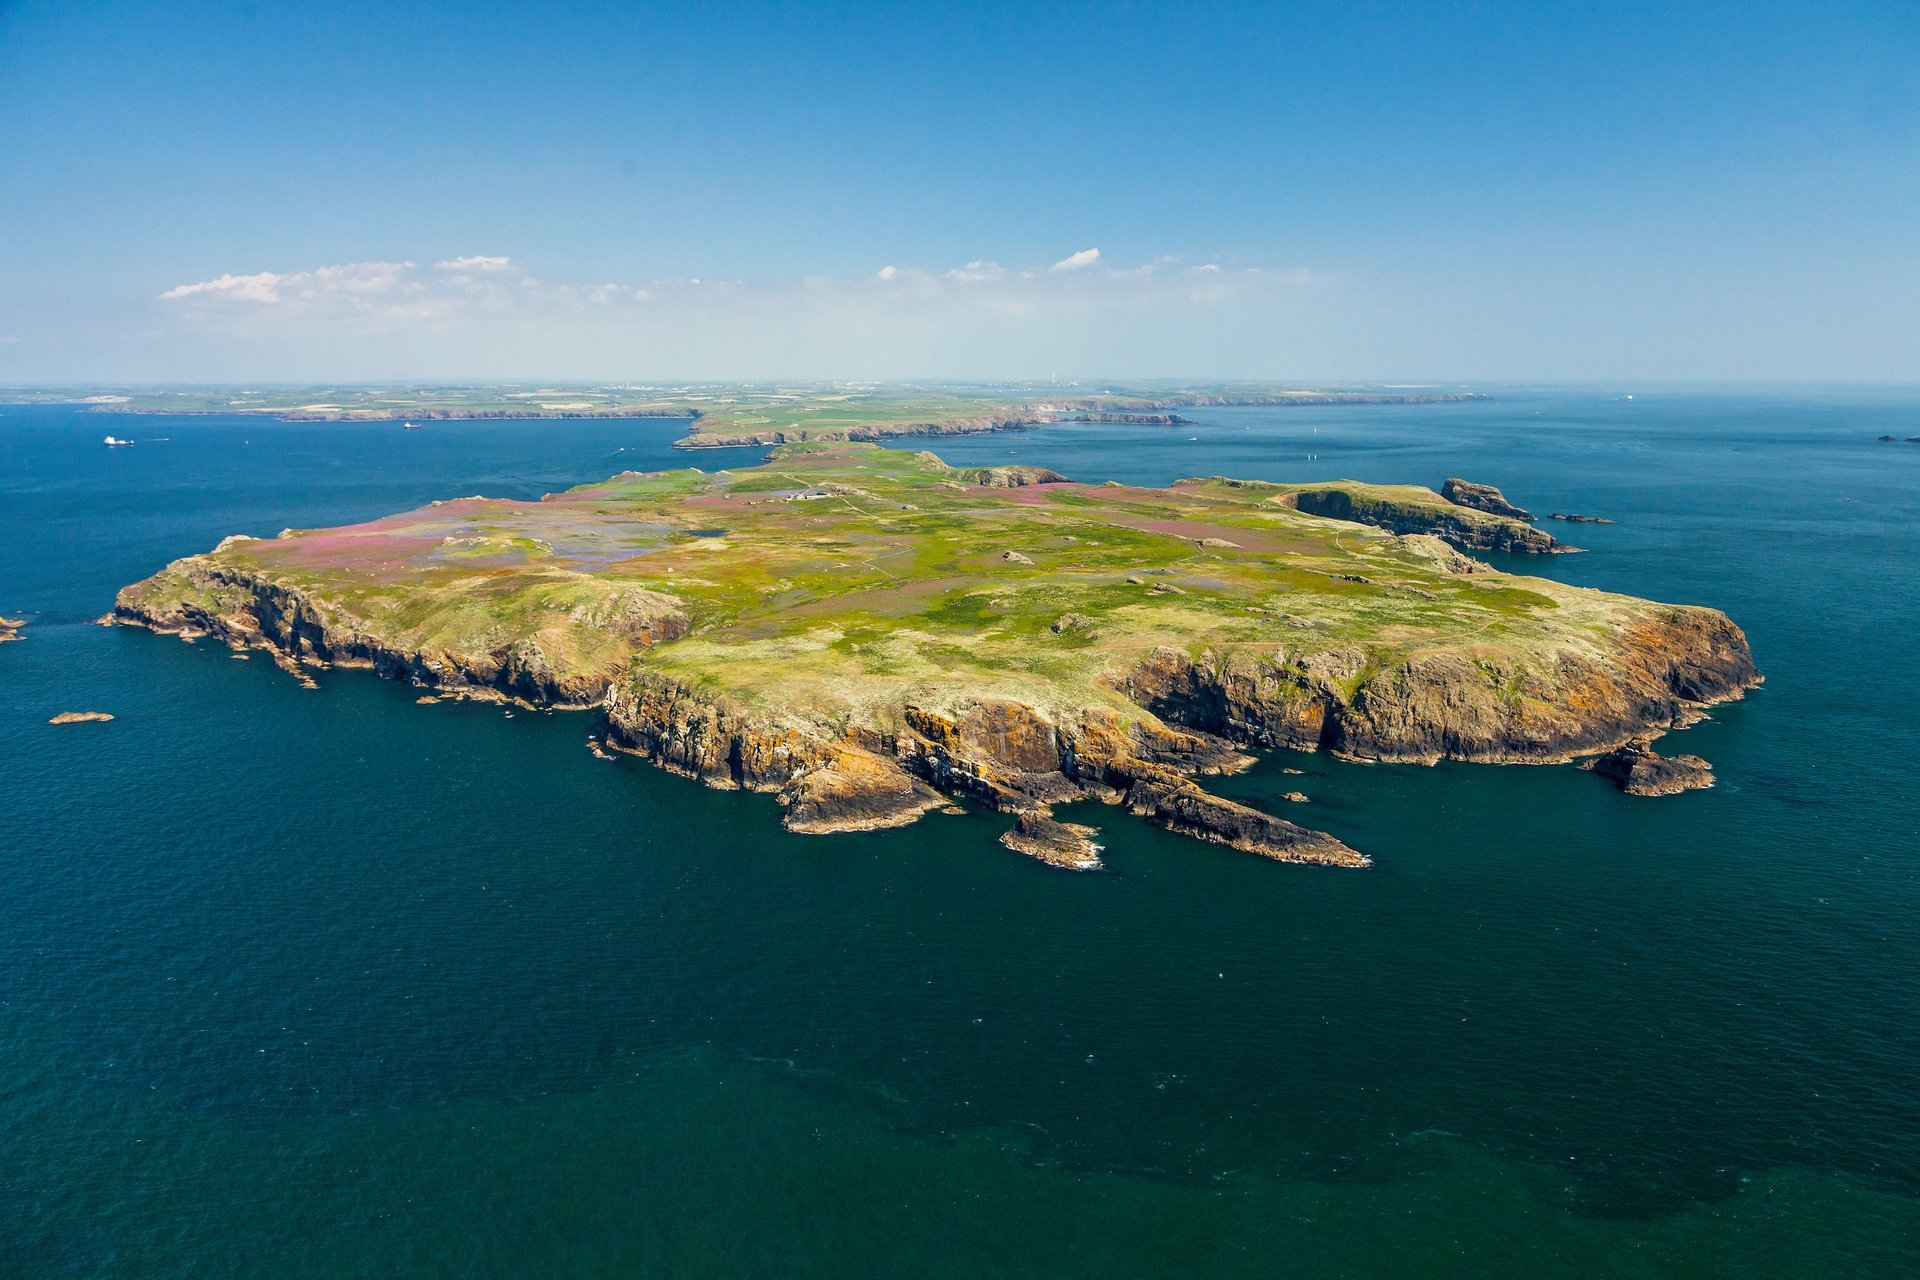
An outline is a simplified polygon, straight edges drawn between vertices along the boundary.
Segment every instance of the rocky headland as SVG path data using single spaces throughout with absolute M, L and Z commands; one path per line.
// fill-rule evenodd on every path
M 1429 534 L 1463 551 L 1488 551 L 1509 553 L 1556 554 L 1578 551 L 1516 517 L 1493 513 L 1454 502 L 1430 490 L 1414 486 L 1383 486 L 1343 481 L 1328 484 L 1291 486 L 1289 500 L 1302 513 L 1372 525 L 1398 534 Z
M 1454 504 L 1494 515 L 1525 522 L 1534 519 L 1530 512 L 1511 503 L 1498 487 L 1470 482 L 1459 478 L 1447 478 L 1440 489 L 1440 496 Z
M 785 447 L 763 465 L 720 472 L 630 473 L 533 502 L 462 498 L 361 525 L 227 540 L 120 592 L 114 616 L 122 622 L 269 651 L 293 670 L 359 666 L 421 686 L 428 696 L 476 696 L 597 712 L 599 742 L 713 786 L 774 793 L 790 830 L 812 833 L 899 827 L 963 800 L 1011 815 L 1006 846 L 1067 868 L 1099 864 L 1093 829 L 1054 817 L 1059 805 L 1097 799 L 1169 831 L 1280 860 L 1360 868 L 1370 860 L 1338 839 L 1209 792 L 1203 779 L 1248 768 L 1254 749 L 1285 746 L 1374 760 L 1551 763 L 1604 754 L 1697 717 L 1701 706 L 1737 696 L 1760 679 L 1740 629 L 1714 609 L 1657 603 L 1496 572 L 1459 548 L 1512 546 L 1508 519 L 1459 507 L 1424 489 L 1391 492 L 1425 515 L 1408 534 L 1356 522 L 1325 495 L 1366 489 L 1194 479 L 1163 489 L 1078 484 L 1038 468 L 956 469 L 933 457 L 851 443 Z

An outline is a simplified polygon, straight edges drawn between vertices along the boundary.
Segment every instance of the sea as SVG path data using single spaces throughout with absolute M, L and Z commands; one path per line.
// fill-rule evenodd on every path
M 0 645 L 0 1277 L 1588 1277 L 1911 1277 L 1920 1271 L 1920 453 L 1920 390 L 1507 389 L 1465 404 L 1188 409 L 1189 426 L 1081 425 L 906 443 L 962 464 L 1037 463 L 1083 480 L 1162 484 L 1183 476 L 1495 483 L 1522 505 L 1616 522 L 1545 525 L 1587 554 L 1504 562 L 1505 569 L 1726 611 L 1746 629 L 1767 683 L 1666 742 L 1714 762 L 1716 787 L 1672 798 L 1630 798 L 1575 767 L 1369 765 L 1277 752 L 1220 791 L 1280 806 L 1374 856 L 1366 872 L 1286 865 L 1169 835 L 1097 806 L 1066 815 L 1101 826 L 1106 871 L 1072 875 L 1000 848 L 1006 818 L 975 810 L 880 834 L 789 836 L 771 796 L 723 792 L 585 748 L 591 717 L 443 701 L 361 671 L 320 672 L 316 690 L 218 645 L 95 625 L 120 587 L 227 536 L 351 522 L 469 493 L 530 498 L 627 469 L 749 466 L 762 452 L 680 453 L 674 420 L 294 424 L 235 416 L 137 416 L 78 405 L 0 406 L 0 614 L 28 620 L 19 643 Z M 49 727 L 60 711 L 107 711 L 112 722 Z

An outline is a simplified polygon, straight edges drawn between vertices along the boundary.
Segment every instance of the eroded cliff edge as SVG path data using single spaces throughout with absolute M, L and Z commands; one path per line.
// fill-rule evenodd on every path
M 1203 479 L 1160 490 L 1074 484 L 1046 471 L 950 469 L 931 456 L 845 445 L 784 450 L 761 468 L 619 477 L 530 504 L 466 498 L 360 526 L 226 541 L 120 593 L 118 620 L 270 650 L 291 667 L 355 665 L 439 690 L 601 712 L 606 742 L 710 785 L 774 792 L 790 829 L 808 833 L 901 826 L 958 798 L 1017 816 L 1007 845 L 1067 867 L 1098 865 L 1092 833 L 1053 815 L 1063 802 L 1104 800 L 1166 829 L 1280 859 L 1362 867 L 1368 858 L 1332 837 L 1208 792 L 1199 779 L 1248 767 L 1247 749 L 1288 746 L 1381 760 L 1549 763 L 1598 754 L 1684 722 L 1759 680 L 1743 634 L 1715 609 L 1664 605 L 1497 573 L 1428 535 L 1405 536 L 1303 513 L 1292 488 Z

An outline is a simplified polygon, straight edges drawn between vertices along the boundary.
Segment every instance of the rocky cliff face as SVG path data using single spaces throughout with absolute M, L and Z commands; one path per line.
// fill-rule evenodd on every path
M 1646 620 L 1619 637 L 1612 652 L 1586 657 L 1562 654 L 1549 670 L 1452 654 L 1415 657 L 1384 666 L 1361 650 L 1283 653 L 1258 661 L 1204 654 L 1197 660 L 1169 647 L 1153 651 L 1126 677 L 1127 693 L 1163 719 L 1252 746 L 1323 750 L 1355 758 L 1426 763 L 1446 759 L 1508 763 L 1549 763 L 1614 749 L 1648 730 L 1686 724 L 1701 706 L 1737 696 L 1760 680 L 1744 636 L 1726 616 L 1710 609 L 1674 607 Z
M 173 563 L 164 573 L 119 593 L 112 619 L 174 634 L 209 635 L 234 646 L 264 648 L 298 675 L 302 665 L 370 668 L 387 677 L 454 692 L 487 693 L 541 706 L 580 708 L 597 706 L 606 698 L 625 663 L 579 668 L 570 663 L 556 669 L 538 637 L 522 637 L 494 649 L 476 652 L 429 646 L 399 648 L 377 628 L 338 605 L 263 575 L 239 570 L 204 557 L 189 557 Z M 634 643 L 644 646 L 684 634 L 688 619 L 668 597 L 638 592 L 632 608 L 616 612 L 615 619 L 582 621 L 584 627 L 616 625 L 628 628 Z
M 1463 550 L 1551 554 L 1575 550 L 1517 519 L 1494 515 L 1440 501 L 1424 502 L 1396 501 L 1344 486 L 1302 488 L 1290 497 L 1294 507 L 1306 514 L 1373 525 L 1400 534 L 1432 534 Z
M 1511 503 L 1498 487 L 1470 482 L 1459 478 L 1446 479 L 1439 492 L 1442 497 L 1456 505 L 1515 520 L 1530 521 L 1534 518 L 1530 512 Z

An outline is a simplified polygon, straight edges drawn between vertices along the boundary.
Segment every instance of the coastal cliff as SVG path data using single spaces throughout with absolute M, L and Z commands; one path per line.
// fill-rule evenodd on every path
M 1545 764 L 1609 752 L 1696 717 L 1700 706 L 1739 695 L 1759 679 L 1740 629 L 1714 609 L 1658 604 L 1498 573 L 1427 534 L 1404 536 L 1300 512 L 1297 488 L 1207 479 L 1160 490 L 1078 485 L 1042 468 L 949 468 L 936 457 L 851 445 L 784 450 L 762 468 L 624 476 L 533 503 L 464 498 L 356 527 L 227 540 L 119 593 L 117 621 L 269 651 L 292 671 L 359 666 L 439 692 L 598 711 L 605 744 L 709 785 L 774 794 L 789 829 L 806 834 L 903 826 L 960 799 L 1012 817 L 1005 845 L 1066 868 L 1098 865 L 1093 829 L 1054 817 L 1059 805 L 1097 799 L 1169 831 L 1280 860 L 1360 868 L 1370 859 L 1334 837 L 1209 793 L 1200 780 L 1249 767 L 1251 750 L 1292 746 L 1362 759 Z
M 1521 518 L 1452 502 L 1429 490 L 1413 486 L 1377 486 L 1345 481 L 1334 484 L 1296 487 L 1290 497 L 1296 508 L 1308 514 L 1372 525 L 1401 534 L 1431 534 L 1463 550 L 1540 554 L 1566 553 L 1578 550 L 1529 525 Z
M 1444 481 L 1439 492 L 1440 496 L 1451 503 L 1494 515 L 1526 522 L 1534 518 L 1531 512 L 1510 502 L 1498 487 L 1468 481 L 1454 476 Z

